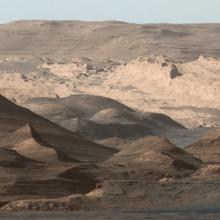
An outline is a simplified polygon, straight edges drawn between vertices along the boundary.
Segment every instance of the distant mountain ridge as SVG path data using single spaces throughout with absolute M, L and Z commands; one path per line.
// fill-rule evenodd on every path
M 0 25 L 0 56 L 24 56 L 33 55 L 37 56 L 74 57 L 80 57 L 84 56 L 98 60 L 107 58 L 125 61 L 130 60 L 143 55 L 158 55 L 165 54 L 170 58 L 177 60 L 192 60 L 196 58 L 200 55 L 212 57 L 220 57 L 220 24 L 184 24 L 180 25 L 168 24 L 132 24 L 123 22 L 111 21 L 95 22 L 73 21 L 54 21 L 36 20 L 34 21 L 18 21 Z

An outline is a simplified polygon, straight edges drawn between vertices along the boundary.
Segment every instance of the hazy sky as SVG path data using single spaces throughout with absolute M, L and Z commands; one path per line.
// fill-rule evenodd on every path
M 0 23 L 2 23 L 14 20 L 27 19 L 39 19 L 62 20 L 118 20 L 139 23 L 187 23 L 220 22 L 220 0 L 0 0 Z

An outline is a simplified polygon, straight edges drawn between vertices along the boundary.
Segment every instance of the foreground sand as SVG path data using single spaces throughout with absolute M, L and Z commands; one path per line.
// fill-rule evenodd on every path
M 186 220 L 190 219 L 203 220 L 207 220 L 209 219 L 214 220 L 218 220 L 220 216 L 219 214 L 212 214 L 212 210 L 209 210 L 211 211 L 207 213 L 201 212 L 203 213 L 172 213 L 168 211 L 167 213 L 155 214 L 158 213 L 152 214 L 151 214 L 146 211 L 129 211 L 123 210 L 119 211 L 113 210 L 111 211 L 106 211 L 98 212 L 100 211 L 90 212 L 85 212 L 65 213 L 61 212 L 61 213 L 56 212 L 54 213 L 38 213 L 34 212 L 24 213 L 14 213 L 16 214 L 10 213 L 0 214 L 0 218 L 4 219 L 5 220 L 12 220 L 17 219 L 28 220 L 33 218 L 37 220 L 61 220 L 59 219 L 66 220 L 73 220 L 78 219 L 85 220 L 89 219 L 94 220 L 101 220 L 105 219 L 112 220 L 118 219 L 116 220 L 145 220 L 146 218 L 150 220 Z

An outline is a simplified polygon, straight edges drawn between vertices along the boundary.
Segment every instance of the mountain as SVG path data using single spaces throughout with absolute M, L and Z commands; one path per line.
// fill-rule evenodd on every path
M 141 25 L 115 21 L 97 22 L 67 21 L 36 21 L 18 21 L 0 25 L 0 56 L 16 56 L 23 55 L 46 56 L 63 57 L 69 58 L 74 57 L 87 57 L 98 60 L 109 58 L 115 60 L 121 60 L 125 61 L 130 60 L 142 55 L 165 54 L 170 58 L 181 60 L 191 60 L 197 58 L 201 53 L 205 56 L 219 56 L 220 24 L 198 24 L 190 25 L 157 24 Z

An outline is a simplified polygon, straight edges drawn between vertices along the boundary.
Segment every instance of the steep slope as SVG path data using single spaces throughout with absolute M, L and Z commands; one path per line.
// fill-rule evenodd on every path
M 37 161 L 31 160 L 24 157 L 18 154 L 15 150 L 11 150 L 6 148 L 1 147 L 0 150 L 0 166 L 3 167 L 10 167 L 19 168 L 31 166 L 39 164 Z
M 31 124 L 28 124 L 23 127 L 17 130 L 13 133 L 9 133 L 11 134 L 4 137 L 5 143 L 4 145 L 2 140 L 3 145 L 14 150 L 20 154 L 26 157 L 34 160 L 43 162 L 48 163 L 58 163 L 62 161 L 63 162 L 75 162 L 77 161 L 73 159 L 64 154 L 63 152 L 55 149 L 46 143 L 39 135 L 35 130 Z
M 47 147 L 53 148 L 57 151 L 61 152 L 71 158 L 77 160 L 81 160 L 85 161 L 88 160 L 97 161 L 101 161 L 105 160 L 113 154 L 116 150 L 92 143 L 83 137 L 75 133 L 69 131 L 60 127 L 53 123 L 35 114 L 27 109 L 20 107 L 9 101 L 5 97 L 0 96 L 0 106 L 1 104 L 0 113 L 0 131 L 4 134 L 5 132 L 9 133 L 6 138 L 1 139 L 0 144 L 6 144 L 8 136 L 10 140 L 11 133 L 28 123 L 34 128 L 35 135 L 40 142 L 45 143 Z M 15 139 L 20 136 L 18 131 L 15 135 Z M 31 132 L 33 136 L 33 129 Z M 25 133 L 28 135 L 31 133 Z
M 96 176 L 91 174 L 89 170 L 93 169 L 96 163 L 104 161 L 117 152 L 116 150 L 100 145 L 94 143 L 76 133 L 67 130 L 34 113 L 11 102 L 2 96 L 0 96 L 0 172 L 0 191 L 1 195 L 0 202 L 0 206 L 10 201 L 20 199 L 52 198 L 56 198 L 60 196 L 67 196 L 71 194 L 84 194 L 94 189 L 97 183 Z

